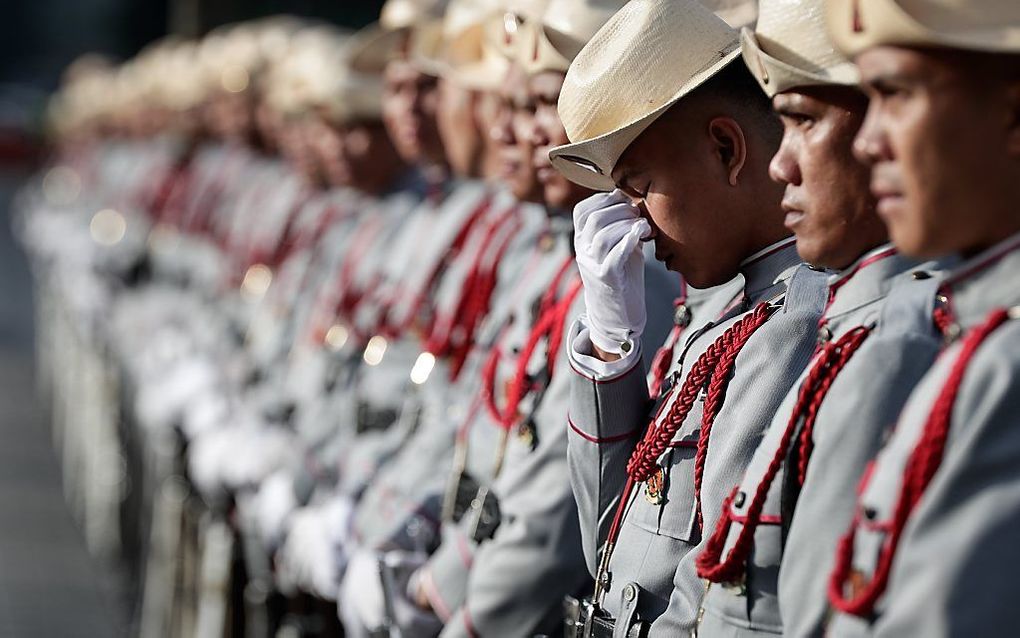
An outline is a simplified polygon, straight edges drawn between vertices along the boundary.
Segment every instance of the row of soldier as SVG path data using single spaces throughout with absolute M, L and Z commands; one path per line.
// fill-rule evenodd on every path
M 1008 634 L 1016 612 L 999 585 L 1019 563 L 1007 531 L 1017 518 L 1011 401 L 1017 363 L 1011 272 L 1020 244 L 1014 202 L 1020 118 L 1020 9 L 1010 0 L 766 0 L 705 5 L 691 0 L 388 0 L 378 24 L 355 34 L 283 18 L 232 27 L 195 42 L 164 41 L 116 70 L 85 62 L 73 68 L 53 110 L 61 141 L 58 164 L 23 196 L 22 233 L 41 274 L 89 338 L 109 343 L 111 365 L 123 371 L 131 419 L 145 441 L 175 441 L 184 473 L 204 508 L 198 546 L 211 553 L 212 519 L 240 541 L 248 607 L 281 598 L 289 611 L 245 626 L 310 630 L 307 600 L 351 635 L 473 636 L 994 635 Z

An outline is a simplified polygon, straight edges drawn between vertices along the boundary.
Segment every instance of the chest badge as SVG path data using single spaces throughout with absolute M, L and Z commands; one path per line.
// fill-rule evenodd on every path
M 662 505 L 665 501 L 665 473 L 664 468 L 660 467 L 655 473 L 646 480 L 645 485 L 645 498 L 651 505 Z

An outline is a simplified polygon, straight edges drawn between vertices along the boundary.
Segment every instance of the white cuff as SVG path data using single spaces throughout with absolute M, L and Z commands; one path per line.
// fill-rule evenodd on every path
M 594 355 L 594 346 L 590 338 L 589 329 L 586 324 L 587 317 L 581 314 L 571 327 L 570 331 L 571 337 L 568 353 L 572 366 L 583 374 L 597 380 L 603 380 L 620 376 L 641 362 L 641 341 L 628 342 L 630 346 L 629 351 L 622 354 L 620 359 L 613 361 L 604 361 Z

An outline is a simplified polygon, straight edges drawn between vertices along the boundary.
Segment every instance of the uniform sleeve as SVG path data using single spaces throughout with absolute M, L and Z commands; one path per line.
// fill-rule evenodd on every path
M 447 624 L 442 634 L 444 638 L 471 636 L 529 637 L 536 634 L 553 633 L 562 625 L 562 599 L 569 594 L 575 594 L 589 579 L 581 552 L 577 513 L 569 480 L 566 457 L 567 437 L 563 424 L 566 412 L 571 374 L 563 356 L 535 417 L 538 445 L 531 451 L 523 441 L 512 439 L 503 471 L 492 490 L 499 496 L 501 522 L 491 539 L 478 545 L 468 577 L 466 599 Z
M 644 367 L 635 352 L 628 369 L 617 371 L 615 376 L 595 376 L 577 366 L 578 348 L 578 335 L 585 328 L 580 321 L 571 328 L 571 362 L 569 411 L 566 416 L 568 443 L 567 457 L 570 479 L 577 505 L 583 551 L 590 572 L 594 574 L 598 560 L 598 555 L 607 535 L 612 516 L 626 480 L 626 464 L 647 423 L 650 403 Z
M 985 342 L 967 369 L 952 415 L 951 430 L 943 461 L 904 531 L 894 563 L 880 618 L 874 627 L 875 636 L 999 636 L 1020 625 L 1020 607 L 1014 599 L 1015 575 L 1020 569 L 1020 544 L 1015 540 L 1020 518 L 1020 329 L 1014 322 L 1000 329 Z

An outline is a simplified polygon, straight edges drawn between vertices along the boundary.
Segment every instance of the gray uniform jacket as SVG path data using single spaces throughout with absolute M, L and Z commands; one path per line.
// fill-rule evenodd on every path
M 428 276 L 440 269 L 450 245 L 479 205 L 490 197 L 483 185 L 476 182 L 458 182 L 440 204 L 425 202 L 406 220 L 391 246 L 385 247 L 386 265 L 372 296 L 359 306 L 357 322 L 365 333 L 384 329 L 378 322 L 386 321 L 390 328 L 401 328 L 413 321 L 414 304 L 420 299 L 429 299 L 433 291 Z M 418 398 L 410 388 L 410 374 L 423 346 L 414 330 L 407 329 L 389 340 L 381 361 L 360 368 L 352 386 L 352 399 L 359 408 L 382 420 L 399 417 L 398 426 L 364 432 L 351 440 L 340 460 L 343 492 L 358 497 L 386 458 L 393 454 L 406 440 L 416 417 Z M 415 249 L 426 232 L 431 240 L 420 250 Z M 393 255 L 407 255 L 396 260 Z
M 852 599 L 872 584 L 885 547 L 892 550 L 889 577 L 871 612 L 858 615 L 836 612 L 827 631 L 834 636 L 1012 636 L 1020 625 L 1020 609 L 1012 593 L 1014 575 L 1020 567 L 1020 547 L 1014 534 L 1020 520 L 1020 439 L 1016 428 L 1020 405 L 1020 323 L 1009 319 L 982 342 L 964 369 L 957 395 L 949 413 L 948 431 L 940 462 L 905 522 L 898 543 L 890 544 L 893 516 L 911 457 L 949 375 L 956 366 L 964 339 L 958 339 L 942 353 L 911 395 L 889 440 L 864 477 L 855 516 L 847 582 L 837 589 L 843 599 Z M 947 277 L 945 289 L 955 323 L 965 331 L 983 323 L 991 310 L 1020 304 L 1016 277 L 1020 264 L 1020 235 L 1015 235 L 963 264 Z
M 352 529 L 357 544 L 376 549 L 418 549 L 424 539 L 421 532 L 438 533 L 440 503 L 452 461 L 455 431 L 471 413 L 471 400 L 477 396 L 482 364 L 498 335 L 511 316 L 515 301 L 524 294 L 528 304 L 535 303 L 543 290 L 521 278 L 521 272 L 545 253 L 537 237 L 549 227 L 544 210 L 530 206 L 521 206 L 518 212 L 522 223 L 498 265 L 496 286 L 493 291 L 490 309 L 475 336 L 475 345 L 455 383 L 451 383 L 444 369 L 436 369 L 423 387 L 420 419 L 415 431 L 397 454 L 381 467 L 366 489 L 355 513 Z
M 547 598 L 549 582 L 542 582 L 543 575 L 561 583 L 574 572 L 570 589 L 580 582 L 575 574 L 583 570 L 577 543 L 576 517 L 565 477 L 565 441 L 553 415 L 565 413 L 566 389 L 556 373 L 538 405 L 522 405 L 521 412 L 535 409 L 536 443 L 535 448 L 511 431 L 500 475 L 493 477 L 500 427 L 481 404 L 468 424 L 466 471 L 478 484 L 489 488 L 499 506 L 501 521 L 492 538 L 478 543 L 469 534 L 472 512 L 466 513 L 459 523 L 448 522 L 443 527 L 442 543 L 425 568 L 423 583 L 435 613 L 445 622 L 444 636 L 492 635 L 526 635 L 537 630 L 541 617 L 534 618 L 534 607 L 550 609 Z M 559 234 L 557 243 L 528 278 L 534 293 L 517 298 L 513 318 L 496 346 L 504 353 L 494 379 L 497 406 L 505 402 L 503 393 L 517 363 L 514 354 L 522 348 L 533 323 L 534 298 L 541 296 L 570 254 L 566 234 Z M 544 368 L 545 350 L 539 346 L 528 365 L 535 373 Z M 562 297 L 577 275 L 569 270 L 558 286 Z M 561 358 L 556 365 L 562 368 L 567 363 Z M 530 625 L 522 627 L 522 614 Z
M 467 517 L 458 524 L 443 525 L 443 542 L 426 567 L 423 580 L 433 606 L 446 623 L 441 636 L 531 636 L 537 633 L 555 633 L 562 624 L 562 596 L 577 593 L 587 579 L 579 538 L 578 518 L 568 474 L 566 420 L 571 379 L 565 348 L 558 353 L 555 372 L 539 404 L 531 407 L 538 439 L 533 449 L 526 441 L 512 435 L 502 473 L 494 480 L 490 479 L 496 446 L 497 426 L 483 413 L 470 429 L 468 471 L 496 494 L 503 518 L 492 538 L 476 544 L 467 534 Z M 662 339 L 669 325 L 656 319 L 670 316 L 668 310 L 678 290 L 677 279 L 656 262 L 646 263 L 645 280 L 649 316 L 653 318 L 646 327 L 646 337 L 654 343 Z M 531 322 L 518 320 L 518 333 L 508 334 L 502 346 L 523 342 Z M 582 298 L 579 294 L 564 324 L 564 333 L 582 307 Z M 562 248 L 551 261 L 555 267 L 569 252 Z M 544 351 L 532 361 L 538 369 L 544 367 Z M 541 292 L 549 285 L 535 282 Z M 525 318 L 530 311 L 523 307 L 520 311 Z
M 814 348 L 817 324 L 825 302 L 825 275 L 800 266 L 792 237 L 753 256 L 742 265 L 745 302 L 715 323 L 691 336 L 681 357 L 684 372 L 731 325 L 762 301 L 784 302 L 782 308 L 752 336 L 736 360 L 735 374 L 712 432 L 701 495 L 704 520 L 711 530 L 727 490 L 736 483 L 780 402 L 807 363 Z M 663 498 L 656 504 L 645 497 L 645 485 L 636 485 L 609 567 L 610 579 L 603 605 L 618 620 L 617 631 L 622 633 L 631 620 L 655 621 L 652 633 L 675 636 L 678 627 L 692 621 L 701 599 L 702 586 L 692 570 L 678 569 L 678 564 L 700 542 L 694 490 L 694 461 L 704 405 L 698 400 L 659 462 L 664 472 Z M 577 374 L 572 376 L 569 451 L 571 478 L 581 517 L 582 540 L 590 571 L 594 572 L 626 479 L 626 463 L 651 418 L 644 372 L 636 365 L 614 376 L 597 378 L 584 351 L 583 324 L 575 326 L 571 360 Z M 668 393 L 663 400 L 672 403 L 675 393 Z
M 819 343 L 836 342 L 865 328 L 871 330 L 824 394 L 810 435 L 813 443 L 804 485 L 799 482 L 805 412 L 791 429 L 789 423 L 808 377 L 822 362 L 818 351 L 782 404 L 739 485 L 730 509 L 713 532 L 722 534 L 726 520 L 730 523 L 719 561 L 729 558 L 746 522 L 752 501 L 759 491 L 765 498 L 740 585 L 714 583 L 706 593 L 699 635 L 809 635 L 820 627 L 826 607 L 824 580 L 829 572 L 817 566 L 830 563 L 838 536 L 844 532 L 856 495 L 854 488 L 866 462 L 874 455 L 884 431 L 893 423 L 914 384 L 929 367 L 942 343 L 931 318 L 931 303 L 938 281 L 929 268 L 915 269 L 916 264 L 885 245 L 866 254 L 830 281 L 830 300 L 819 327 Z M 780 464 L 770 482 L 765 475 L 778 457 Z M 776 598 L 780 581 L 785 585 L 786 598 Z

